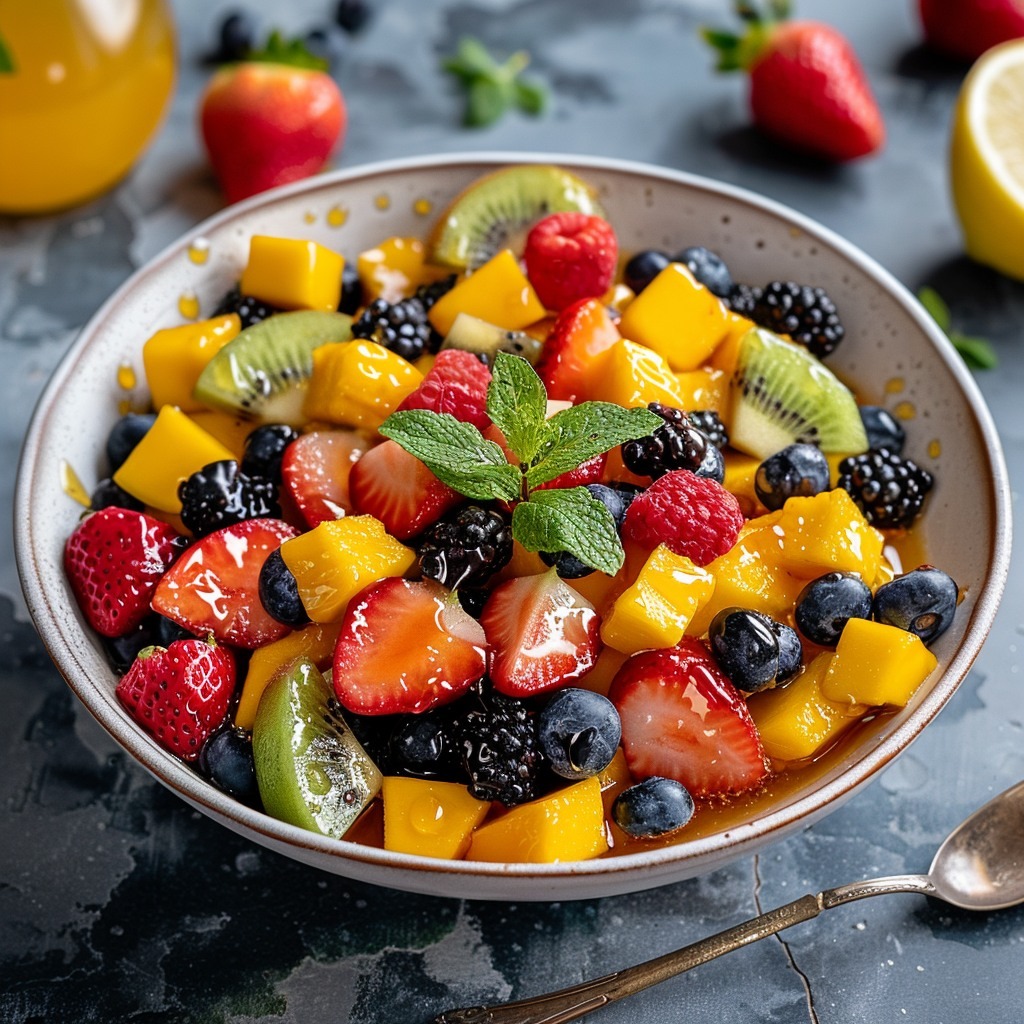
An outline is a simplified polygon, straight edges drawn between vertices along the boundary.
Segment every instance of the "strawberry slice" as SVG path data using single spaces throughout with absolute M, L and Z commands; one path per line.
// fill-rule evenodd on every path
M 548 398 L 552 400 L 565 400 L 575 403 L 589 399 L 595 357 L 615 344 L 621 337 L 615 323 L 600 299 L 588 298 L 579 301 L 567 307 L 559 314 L 546 340 L 535 368 L 546 387 Z
M 602 646 L 599 635 L 600 621 L 593 605 L 561 579 L 553 567 L 549 572 L 511 579 L 495 588 L 485 606 L 480 620 L 492 651 L 491 677 L 496 690 L 509 696 L 526 697 L 556 688 L 582 676 L 593 667 Z
M 116 695 L 137 723 L 155 738 L 160 745 L 185 761 L 192 762 L 198 758 L 205 742 L 225 721 L 232 702 L 236 679 L 236 663 L 231 650 L 210 641 L 198 639 L 183 639 L 171 643 L 168 648 L 156 646 L 144 648 L 115 688 Z
M 351 601 L 343 618 L 334 655 L 332 676 L 337 698 L 346 709 L 364 715 L 416 714 L 455 700 L 486 672 L 485 636 L 480 624 L 464 611 L 453 593 L 432 580 L 412 581 L 391 577 L 369 585 Z
M 349 489 L 351 500 L 357 512 L 372 515 L 383 523 L 388 533 L 401 540 L 415 536 L 465 500 L 459 493 L 441 481 L 421 462 L 393 440 L 388 439 L 368 450 L 352 469 L 349 479 Z
M 462 421 L 470 423 L 482 431 L 491 423 L 486 410 L 487 390 L 491 380 L 491 371 L 473 353 L 456 349 L 444 349 L 438 353 L 432 366 L 418 387 L 399 404 L 398 410 L 424 409 L 438 413 L 447 413 Z
M 656 775 L 678 780 L 696 797 L 739 793 L 755 788 L 766 776 L 768 769 L 760 738 L 740 692 L 725 678 L 700 640 L 686 637 L 677 647 L 642 652 L 627 659 L 613 679 L 608 695 L 619 711 L 622 728 L 622 746 L 630 772 L 638 781 Z
M 210 634 L 221 642 L 249 649 L 260 647 L 282 637 L 290 629 L 266 613 L 259 597 L 259 577 L 264 560 L 285 541 L 298 535 L 298 531 L 282 521 L 273 519 L 252 519 L 210 533 L 192 546 L 163 577 L 153 595 L 152 608 L 200 637 Z
M 288 445 L 283 456 L 281 470 L 284 489 L 293 501 L 306 525 L 312 528 L 325 521 L 341 518 L 353 511 L 349 490 L 349 478 L 352 467 L 369 447 L 366 438 L 356 431 L 328 430 L 305 433 Z
M 82 519 L 65 544 L 64 568 L 79 606 L 89 625 L 101 635 L 110 638 L 122 636 L 137 628 L 149 612 L 152 595 L 165 572 L 188 544 L 188 540 L 168 525 L 141 512 L 115 507 L 107 507 Z

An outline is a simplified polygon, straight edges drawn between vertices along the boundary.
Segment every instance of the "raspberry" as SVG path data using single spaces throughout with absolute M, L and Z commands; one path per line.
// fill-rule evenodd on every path
M 648 549 L 664 543 L 676 553 L 689 557 L 695 564 L 703 566 L 732 548 L 744 519 L 737 499 L 715 480 L 697 475 L 687 470 L 675 470 L 661 477 L 634 500 L 628 509 L 623 530 L 624 537 Z
M 617 239 L 610 225 L 600 217 L 573 211 L 549 215 L 536 224 L 528 235 L 524 253 L 527 275 L 545 308 L 559 312 L 577 300 L 602 296 L 612 284 L 617 263 L 618 249 Z
M 490 370 L 471 352 L 455 349 L 444 349 L 438 353 L 433 365 L 417 388 L 400 403 L 399 410 L 424 409 L 438 413 L 447 413 L 462 421 L 470 423 L 482 431 L 491 423 L 486 411 L 487 390 L 491 379 Z

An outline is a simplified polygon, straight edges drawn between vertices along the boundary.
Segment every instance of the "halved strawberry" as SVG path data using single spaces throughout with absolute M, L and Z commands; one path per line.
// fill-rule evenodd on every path
M 436 521 L 446 512 L 464 501 L 463 496 L 440 480 L 418 459 L 393 440 L 388 439 L 368 450 L 352 469 L 349 480 L 349 490 L 352 503 L 357 512 L 372 515 L 383 523 L 388 533 L 402 541 L 414 536 Z
M 556 688 L 582 676 L 593 667 L 602 646 L 599 635 L 600 621 L 593 605 L 561 579 L 554 568 L 544 573 L 511 579 L 495 588 L 485 606 L 480 619 L 493 655 L 490 673 L 495 688 L 506 695 L 525 697 Z
M 90 626 L 104 637 L 121 637 L 137 628 L 149 612 L 152 595 L 165 572 L 188 544 L 188 540 L 170 526 L 141 512 L 115 507 L 108 507 L 82 518 L 66 542 L 63 561 L 66 574 L 80 608 Z
M 439 413 L 447 413 L 482 430 L 491 422 L 486 410 L 487 390 L 491 380 L 491 373 L 488 367 L 471 352 L 455 349 L 444 349 L 438 353 L 432 366 L 418 387 L 399 404 L 398 410 L 423 409 Z
M 352 599 L 343 618 L 333 659 L 333 681 L 337 698 L 345 708 L 357 714 L 382 715 L 423 712 L 456 699 L 486 672 L 486 639 L 480 624 L 463 610 L 455 594 L 431 580 L 413 581 L 392 577 L 371 584 Z
M 257 648 L 282 637 L 290 629 L 266 613 L 259 597 L 259 577 L 264 561 L 284 541 L 298 535 L 298 531 L 282 521 L 273 519 L 252 519 L 208 534 L 192 546 L 167 572 L 157 587 L 152 600 L 153 609 L 199 636 L 210 634 L 221 642 L 249 649 Z
M 698 639 L 686 638 L 677 647 L 642 652 L 627 659 L 613 679 L 608 695 L 619 711 L 622 727 L 622 746 L 630 772 L 638 781 L 656 775 L 680 781 L 695 797 L 740 793 L 756 787 L 767 776 L 767 762 L 757 730 L 739 691 L 726 679 L 703 644 Z
M 353 511 L 349 491 L 349 475 L 354 464 L 369 447 L 366 437 L 358 432 L 346 430 L 328 430 L 305 433 L 288 445 L 283 456 L 281 470 L 284 490 L 291 497 L 303 520 L 311 528 L 325 521 L 341 518 Z
M 579 402 L 590 398 L 590 377 L 594 370 L 594 358 L 619 341 L 621 336 L 607 309 L 599 298 L 587 298 L 579 301 L 565 308 L 558 316 L 545 342 L 535 368 L 545 385 L 549 399 Z
M 199 757 L 203 744 L 223 724 L 231 705 L 236 679 L 236 662 L 230 649 L 202 639 L 183 639 L 171 643 L 168 648 L 156 646 L 144 648 L 116 687 L 116 695 L 138 724 L 153 736 L 161 746 L 189 763 Z

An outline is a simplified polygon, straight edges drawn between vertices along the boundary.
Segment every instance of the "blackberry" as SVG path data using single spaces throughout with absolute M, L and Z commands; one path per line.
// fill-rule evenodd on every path
M 262 321 L 274 314 L 280 312 L 279 308 L 249 295 L 242 294 L 240 287 L 236 284 L 224 296 L 212 315 L 219 316 L 234 313 L 238 314 L 242 330 Z
M 501 513 L 475 505 L 468 505 L 448 514 L 425 531 L 418 544 L 419 563 L 423 576 L 433 579 L 450 589 L 480 587 L 509 562 L 512 555 L 512 537 L 509 521 Z
M 727 429 L 717 412 L 712 410 L 687 411 L 687 417 L 691 425 L 702 433 L 717 447 L 721 449 L 729 445 L 729 437 Z
M 806 347 L 812 354 L 821 359 L 831 354 L 844 337 L 845 331 L 833 301 L 822 288 L 789 281 L 772 281 L 763 288 L 749 315 L 756 323 L 779 334 L 785 334 Z
M 264 424 L 254 429 L 245 439 L 243 455 L 240 465 L 241 472 L 248 476 L 257 476 L 278 484 L 282 481 L 281 466 L 284 452 L 288 445 L 300 436 L 299 432 L 294 428 L 285 424 Z
M 250 477 L 240 471 L 238 463 L 234 460 L 223 460 L 206 465 L 179 484 L 178 495 L 182 503 L 181 518 L 185 526 L 198 538 L 221 528 L 250 519 L 267 517 L 280 519 L 281 511 L 277 498 L 277 488 L 273 482 L 257 477 Z
M 436 281 L 421 285 L 415 290 L 415 295 L 423 304 L 427 313 L 439 299 L 453 288 L 458 279 L 457 274 L 452 274 Z
M 522 701 L 497 693 L 485 682 L 475 686 L 461 703 L 453 727 L 457 739 L 463 767 L 469 778 L 468 788 L 472 795 L 481 800 L 496 800 L 508 807 L 526 802 L 538 796 L 545 765 L 544 758 L 539 748 L 535 720 Z
M 681 469 L 697 471 L 705 460 L 710 443 L 703 433 L 691 425 L 685 412 L 658 402 L 648 404 L 649 409 L 664 420 L 663 425 L 657 427 L 651 435 L 624 443 L 621 448 L 622 459 L 627 468 L 636 474 L 657 479 L 672 470 Z
M 757 304 L 761 297 L 761 289 L 744 283 L 736 283 L 730 290 L 725 300 L 730 310 L 739 315 L 751 318 Z
M 934 485 L 934 476 L 911 460 L 883 448 L 843 459 L 838 466 L 837 486 L 846 490 L 871 524 L 881 529 L 908 527 L 920 513 L 927 495 Z
M 415 296 L 390 303 L 380 297 L 370 303 L 352 326 L 352 336 L 373 341 L 411 362 L 420 357 L 433 342 L 433 329 L 427 318 L 427 310 L 422 299 Z

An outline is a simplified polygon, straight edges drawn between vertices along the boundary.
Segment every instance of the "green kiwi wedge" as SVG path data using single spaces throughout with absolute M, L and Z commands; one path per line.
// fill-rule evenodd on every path
M 492 367 L 497 352 L 504 352 L 520 356 L 532 364 L 536 362 L 543 345 L 542 341 L 522 331 L 509 330 L 462 311 L 457 315 L 442 344 L 440 349 L 457 349 L 470 352 Z
M 195 397 L 207 405 L 248 419 L 299 426 L 303 421 L 302 409 L 312 367 L 312 350 L 320 345 L 346 341 L 351 338 L 351 317 L 340 313 L 312 310 L 301 310 L 276 314 L 245 329 L 218 351 L 202 371 L 194 390 Z
M 793 443 L 804 442 L 816 444 L 826 453 L 861 453 L 869 446 L 854 395 L 823 363 L 805 349 L 761 328 L 753 328 L 741 339 L 732 384 L 732 406 L 729 427 L 730 443 L 739 450 L 763 459 Z
M 301 658 L 277 675 L 268 685 L 260 700 L 253 728 L 253 750 L 257 782 L 263 806 L 269 815 L 297 826 L 336 838 L 342 837 L 382 787 L 382 775 L 348 727 L 330 684 L 309 658 Z
M 540 218 L 555 212 L 575 211 L 604 216 L 603 210 L 591 185 L 570 172 L 555 165 L 514 165 L 485 175 L 459 194 L 439 219 L 428 244 L 434 262 L 455 268 L 474 270 L 506 247 L 520 254 L 528 231 Z

